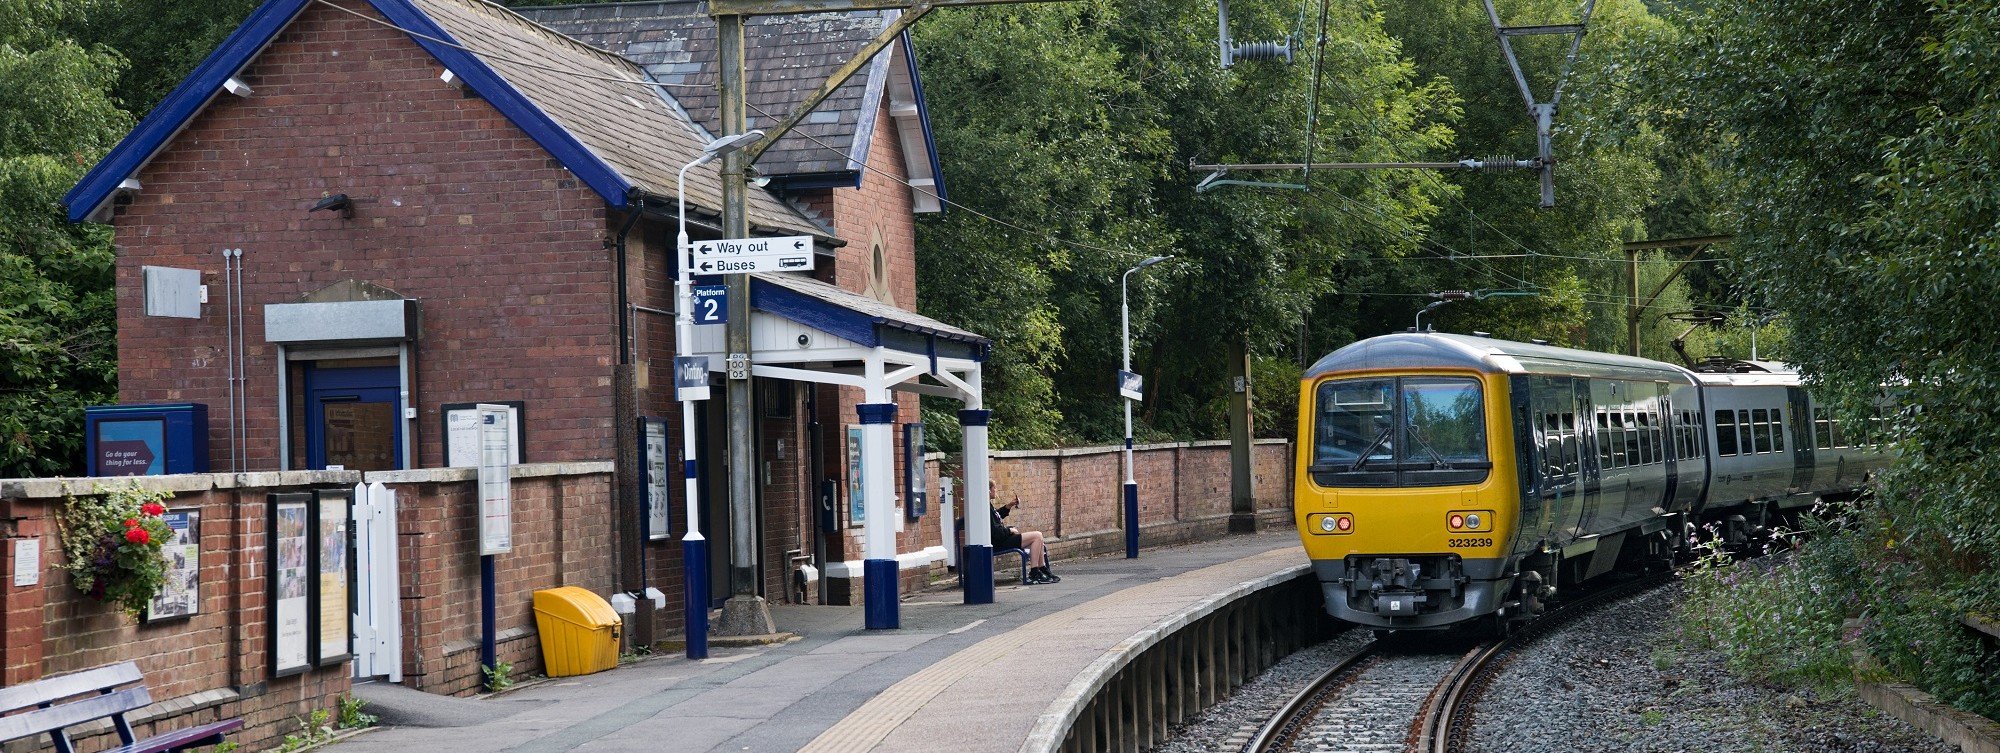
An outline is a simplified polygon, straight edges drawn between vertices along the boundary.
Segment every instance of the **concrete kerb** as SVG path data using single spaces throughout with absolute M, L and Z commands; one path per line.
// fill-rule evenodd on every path
M 1140 633 L 1128 638 L 1087 666 L 1051 704 L 1051 709 L 1041 714 L 1020 748 L 1021 753 L 1052 753 L 1059 750 L 1081 713 L 1111 679 L 1149 649 L 1174 633 L 1244 598 L 1310 574 L 1310 565 L 1301 564 L 1239 584 L 1154 623 Z

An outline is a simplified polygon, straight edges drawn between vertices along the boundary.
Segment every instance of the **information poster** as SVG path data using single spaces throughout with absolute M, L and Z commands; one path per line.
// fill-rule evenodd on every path
M 479 465 L 479 414 L 475 403 L 453 403 L 440 406 L 443 415 L 446 462 L 447 467 L 475 467 Z M 514 442 L 510 452 L 510 461 L 515 464 L 524 462 L 522 455 L 525 440 L 524 403 L 520 401 L 501 401 L 487 405 L 505 405 L 509 410 L 508 420 L 514 434 Z
M 511 552 L 511 484 L 512 434 L 510 409 L 505 405 L 481 404 L 477 406 L 479 420 L 478 440 L 480 451 L 478 469 L 478 482 L 480 549 L 481 556 Z
M 275 677 L 304 672 L 310 667 L 308 621 L 311 578 L 309 572 L 309 530 L 310 494 L 277 494 L 272 496 L 271 514 L 269 523 L 270 601 L 271 670 Z
M 846 434 L 846 466 L 849 512 L 848 523 L 849 527 L 859 527 L 865 523 L 864 442 L 864 428 L 859 425 L 849 425 Z
M 671 535 L 669 514 L 671 502 L 669 494 L 667 423 L 657 419 L 644 419 L 643 455 L 644 482 L 648 538 L 654 540 L 668 539 Z
M 193 509 L 167 511 L 162 517 L 171 533 L 162 549 L 165 573 L 165 579 L 160 590 L 148 605 L 143 618 L 147 622 L 191 617 L 199 611 L 199 579 L 200 557 L 199 526 L 200 512 Z
M 348 533 L 352 493 L 344 491 L 320 492 L 318 500 L 312 565 L 318 579 L 314 602 L 316 650 L 314 654 L 317 666 L 326 666 L 344 661 L 349 657 L 351 641 L 349 578 L 350 549 Z

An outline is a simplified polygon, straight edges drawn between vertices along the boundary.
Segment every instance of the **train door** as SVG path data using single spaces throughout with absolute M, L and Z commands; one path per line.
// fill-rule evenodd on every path
M 1791 488 L 1805 495 L 1800 497 L 1801 502 L 1811 499 L 1810 492 L 1814 489 L 1815 453 L 1815 436 L 1811 403 L 1805 390 L 1801 387 L 1787 387 L 1787 403 L 1788 419 L 1785 427 L 1791 434 L 1789 446 L 1793 452 L 1793 477 Z
M 1524 508 L 1524 530 L 1531 524 L 1539 537 L 1556 545 L 1565 543 L 1574 537 L 1568 525 L 1576 519 L 1586 473 L 1584 426 L 1577 407 L 1575 379 L 1568 377 L 1537 377 L 1528 377 L 1530 393 L 1528 422 L 1532 428 L 1531 466 L 1536 480 L 1531 496 L 1541 512 L 1531 520 L 1525 519 L 1529 513 Z
M 1673 510 L 1679 487 L 1679 467 L 1685 460 L 1680 456 L 1686 448 L 1678 441 L 1685 431 L 1679 419 L 1667 384 L 1659 383 L 1658 388 L 1659 420 L 1662 427 L 1661 437 L 1662 453 L 1665 474 L 1660 506 L 1664 509 Z

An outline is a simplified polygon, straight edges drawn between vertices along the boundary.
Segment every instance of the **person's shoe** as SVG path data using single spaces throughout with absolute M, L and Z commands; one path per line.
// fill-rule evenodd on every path
M 1052 583 L 1058 583 L 1062 581 L 1061 577 L 1054 574 L 1049 566 L 1042 566 L 1039 570 L 1043 578 Z
M 1045 567 L 1036 567 L 1030 569 L 1028 583 L 1032 585 L 1047 584 L 1051 584 L 1060 582 L 1060 578 L 1056 576 Z

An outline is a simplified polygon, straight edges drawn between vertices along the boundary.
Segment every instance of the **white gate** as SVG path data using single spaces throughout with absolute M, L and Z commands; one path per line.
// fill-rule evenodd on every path
M 400 683 L 402 679 L 399 571 L 396 524 L 397 512 L 395 494 L 380 482 L 356 485 L 354 497 L 356 588 L 353 619 L 354 678 L 361 679 L 386 677 L 389 682 Z

